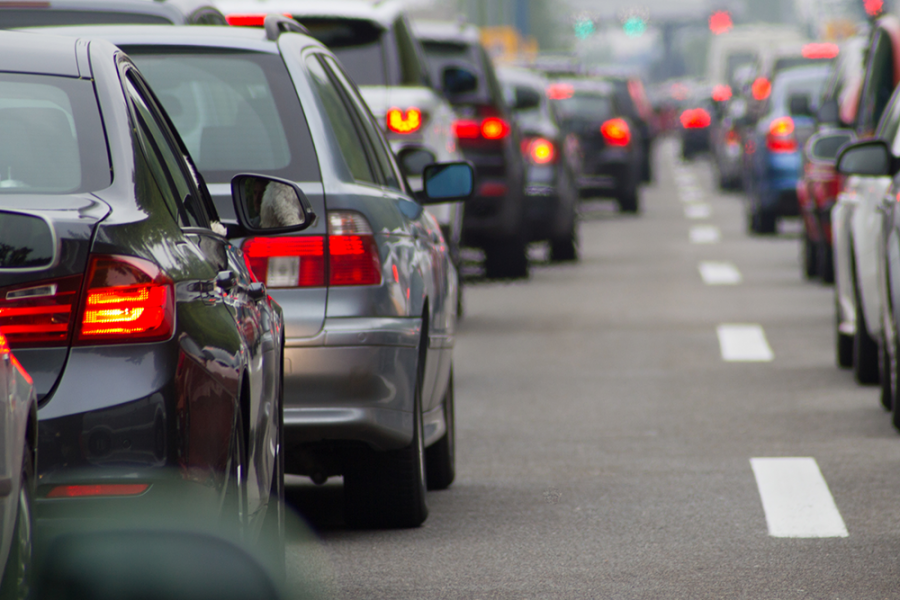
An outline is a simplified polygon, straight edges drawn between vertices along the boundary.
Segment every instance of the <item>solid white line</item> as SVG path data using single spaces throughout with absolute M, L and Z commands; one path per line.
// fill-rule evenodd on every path
M 691 228 L 689 234 L 690 242 L 696 244 L 710 244 L 717 243 L 721 237 L 719 229 L 717 227 L 710 225 L 698 225 Z
M 828 487 L 814 458 L 806 457 L 790 458 L 754 458 L 750 460 L 763 506 L 770 536 L 788 538 L 815 538 L 848 537 L 847 529 Z
M 739 271 L 732 263 L 724 262 L 704 261 L 699 264 L 699 271 L 704 283 L 708 285 L 736 285 L 742 282 L 742 277 Z
M 687 204 L 684 208 L 684 213 L 687 219 L 697 220 L 706 219 L 711 218 L 712 210 L 711 205 L 698 203 L 696 204 Z
M 762 327 L 754 324 L 724 324 L 718 326 L 717 331 L 722 359 L 727 362 L 769 362 L 774 360 L 774 354 L 767 341 Z

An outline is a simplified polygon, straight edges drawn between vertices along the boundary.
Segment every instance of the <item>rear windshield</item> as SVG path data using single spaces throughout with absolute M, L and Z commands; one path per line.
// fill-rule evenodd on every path
M 301 16 L 296 18 L 310 31 L 311 35 L 329 48 L 338 58 L 346 71 L 358 86 L 379 86 L 392 85 L 386 69 L 385 31 L 369 20 L 345 19 L 311 18 Z
M 127 12 L 76 10 L 35 9 L 5 9 L 0 9 L 0 29 L 24 27 L 67 25 L 104 24 L 172 24 L 172 21 L 162 16 Z
M 111 181 L 109 154 L 93 86 L 90 81 L 51 76 L 0 73 L 0 194 L 63 194 L 96 191 L 109 186 Z
M 561 120 L 567 121 L 596 122 L 604 121 L 613 117 L 613 102 L 608 96 L 590 92 L 578 91 L 571 98 L 554 101 L 557 114 Z
M 803 95 L 809 98 L 810 104 L 814 109 L 817 105 L 829 72 L 828 67 L 824 66 L 816 69 L 804 69 L 800 72 L 787 72 L 776 78 L 773 84 L 772 95 L 772 105 L 780 108 L 782 112 L 788 109 L 791 95 Z
M 279 56 L 258 53 L 208 52 L 171 48 L 162 54 L 159 48 L 125 47 L 126 51 L 136 63 L 166 110 L 207 182 L 212 183 L 228 182 L 236 173 L 250 171 L 300 181 L 320 181 L 318 164 L 307 123 L 287 69 Z

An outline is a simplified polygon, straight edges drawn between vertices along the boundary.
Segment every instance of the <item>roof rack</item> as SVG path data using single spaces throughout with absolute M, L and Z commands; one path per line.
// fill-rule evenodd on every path
M 310 35 L 309 30 L 294 19 L 280 14 L 267 14 L 264 20 L 264 26 L 267 40 L 272 41 L 277 41 L 281 33 L 292 31 L 298 33 Z

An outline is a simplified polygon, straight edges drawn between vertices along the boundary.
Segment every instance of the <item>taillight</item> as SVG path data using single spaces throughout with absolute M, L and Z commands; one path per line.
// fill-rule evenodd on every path
M 523 140 L 522 144 L 523 154 L 535 164 L 540 165 L 549 164 L 554 162 L 557 155 L 555 145 L 550 141 L 546 139 L 538 137 L 530 140 Z
M 265 19 L 268 13 L 239 13 L 235 14 L 230 14 L 226 15 L 226 20 L 227 24 L 232 26 L 255 27 L 263 27 Z M 289 18 L 293 18 L 290 13 L 282 13 Z
M 711 123 L 711 115 L 704 109 L 700 108 L 684 110 L 680 118 L 680 122 L 685 129 L 700 129 L 709 127 Z
M 167 339 L 172 335 L 175 320 L 174 291 L 173 283 L 151 262 L 136 257 L 93 255 L 90 260 L 87 283 L 82 302 L 80 327 L 76 342 L 82 345 L 159 341 Z
M 796 138 L 794 134 L 795 128 L 792 117 L 781 117 L 773 120 L 770 124 L 769 131 L 767 135 L 767 147 L 770 152 L 777 153 L 788 153 L 797 151 L 798 147 Z
M 761 101 L 767 99 L 771 93 L 771 83 L 766 77 L 759 77 L 752 83 L 751 90 L 754 100 Z
M 600 130 L 607 144 L 611 146 L 621 147 L 625 147 L 629 145 L 631 140 L 631 133 L 627 122 L 620 118 L 615 118 L 605 121 L 601 126 Z
M 479 123 L 472 120 L 457 120 L 453 125 L 453 131 L 456 138 L 461 140 L 466 139 L 478 139 L 481 131 Z
M 406 134 L 417 132 L 422 126 L 423 122 L 423 115 L 421 110 L 415 107 L 411 107 L 404 111 L 398 108 L 394 107 L 387 111 L 387 125 L 389 130 L 395 133 Z
M 453 125 L 453 130 L 457 139 L 462 140 L 473 140 L 481 138 L 492 140 L 499 140 L 508 136 L 510 132 L 510 127 L 503 119 L 496 117 L 487 117 L 480 122 L 473 120 L 457 120 Z
M 0 329 L 4 332 L 11 349 L 68 345 L 82 283 L 82 274 L 0 289 Z
M 377 285 L 381 283 L 381 264 L 377 245 L 370 225 L 362 214 L 350 211 L 334 211 L 328 213 L 329 253 L 329 286 Z
M 305 236 L 303 237 L 265 237 L 251 238 L 244 241 L 242 248 L 248 268 L 252 271 L 257 279 L 272 288 L 321 287 L 325 286 L 325 238 L 321 236 Z
M 720 102 L 724 102 L 729 100 L 732 96 L 732 90 L 730 86 L 722 84 L 717 85 L 713 88 L 711 96 L 714 101 Z
M 106 496 L 133 496 L 142 494 L 149 488 L 149 484 L 99 484 L 77 485 L 62 485 L 52 488 L 45 498 L 72 498 Z
M 573 98 L 575 90 L 573 86 L 569 84 L 559 83 L 548 85 L 546 92 L 549 99 L 554 100 L 563 100 Z
M 740 143 L 740 137 L 738 133 L 734 130 L 729 130 L 726 134 L 725 139 L 725 143 L 729 145 L 736 145 Z

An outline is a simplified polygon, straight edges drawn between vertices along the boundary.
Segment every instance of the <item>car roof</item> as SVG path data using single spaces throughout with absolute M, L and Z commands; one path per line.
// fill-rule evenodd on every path
M 0 71 L 5 72 L 26 73 L 72 77 L 80 77 L 76 49 L 77 39 L 60 36 L 47 36 L 21 32 L 0 31 L 0 53 L 3 57 Z
M 198 8 L 209 4 L 198 0 L 171 0 L 164 2 L 144 0 L 67 0 L 37 1 L 24 0 L 15 2 L 0 2 L 0 12 L 7 10 L 45 9 L 50 11 L 57 10 L 73 10 L 83 12 L 113 12 L 152 15 L 163 17 L 174 23 L 183 22 L 184 17 Z
M 266 39 L 266 33 L 262 28 L 200 25 L 193 25 L 174 27 L 162 25 L 98 25 L 94 26 L 72 26 L 34 29 L 39 31 L 83 38 L 99 37 L 118 45 L 168 45 L 229 48 L 279 54 L 280 50 L 275 42 Z M 281 34 L 301 36 L 312 46 L 325 47 L 315 39 L 305 35 L 291 32 Z
M 480 37 L 479 30 L 473 25 L 461 22 L 417 20 L 413 22 L 413 29 L 416 36 L 422 39 L 433 41 L 454 42 L 460 42 L 472 45 L 480 43 Z
M 224 14 L 247 13 L 286 13 L 296 16 L 332 18 L 348 18 L 373 21 L 387 29 L 405 10 L 403 4 L 396 0 L 387 0 L 376 2 L 361 0 L 220 0 L 215 4 Z

